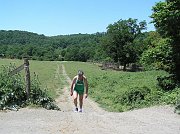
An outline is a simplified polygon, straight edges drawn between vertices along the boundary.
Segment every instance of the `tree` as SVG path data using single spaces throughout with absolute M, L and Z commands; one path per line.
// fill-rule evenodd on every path
M 107 28 L 107 36 L 103 41 L 104 48 L 108 55 L 116 62 L 123 64 L 124 68 L 125 71 L 126 69 L 126 65 L 129 63 L 135 62 L 137 56 L 134 49 L 133 42 L 135 39 L 141 32 L 143 30 L 146 28 L 146 23 L 145 21 L 139 22 L 139 24 L 138 25 L 137 19 L 133 19 L 129 18 L 128 20 L 122 20 L 122 19 L 117 22 L 113 23 L 115 24 L 110 24 Z
M 155 47 L 152 47 L 147 50 L 143 52 L 141 59 L 141 63 L 146 70 L 157 69 L 159 69 L 167 71 L 171 71 L 172 67 L 173 69 L 172 60 L 172 48 L 170 44 L 171 42 L 171 40 L 167 38 L 166 39 L 162 39 L 162 37 L 157 43 Z
M 156 47 L 156 46 L 160 39 L 161 41 L 162 38 L 158 32 L 154 31 L 151 31 L 146 33 L 146 37 L 144 38 L 143 43 L 145 46 L 143 46 L 147 48 L 145 49 L 147 49 L 151 48 Z
M 172 43 L 171 43 L 173 50 L 173 64 L 175 64 L 175 67 L 173 71 L 171 72 L 176 74 L 179 81 L 180 81 L 180 44 L 180 7 L 180 0 L 167 0 L 164 2 L 160 2 L 155 5 L 152 10 L 153 10 L 153 14 L 150 16 L 153 18 L 153 22 L 159 33 L 164 37 L 166 37 L 172 39 Z

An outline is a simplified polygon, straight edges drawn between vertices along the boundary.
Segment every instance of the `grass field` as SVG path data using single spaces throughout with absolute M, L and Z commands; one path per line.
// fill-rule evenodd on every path
M 59 75 L 63 72 L 60 71 L 62 70 L 61 67 L 60 62 L 56 61 L 29 61 L 30 63 L 30 72 L 31 78 L 32 80 L 35 74 L 37 75 L 40 82 L 41 87 L 43 88 L 47 88 L 47 91 L 50 96 L 54 98 L 57 96 L 57 92 L 58 92 L 62 91 L 59 89 L 62 88 L 64 84 L 62 80 L 60 79 L 64 79 Z M 11 64 L 15 64 L 17 67 L 23 64 L 23 60 L 5 59 L 0 59 L 0 70 L 2 69 L 2 65 L 6 65 L 9 66 L 11 62 Z M 24 70 L 22 70 L 22 75 L 24 75 Z
M 47 87 L 49 95 L 54 98 L 60 94 L 61 90 L 64 86 L 65 82 L 61 74 L 62 72 L 61 65 L 64 64 L 66 71 L 71 79 L 77 74 L 78 68 L 84 71 L 85 75 L 88 79 L 89 87 L 89 94 L 92 99 L 98 103 L 104 108 L 109 111 L 121 112 L 133 109 L 138 108 L 161 104 L 175 104 L 179 93 L 179 89 L 172 90 L 174 91 L 166 92 L 162 91 L 157 85 L 157 79 L 156 81 L 157 76 L 162 75 L 166 75 L 165 71 L 156 71 L 134 72 L 126 72 L 110 70 L 101 70 L 96 64 L 79 62 L 74 62 L 42 61 L 30 61 L 30 65 L 31 79 L 33 79 L 34 72 L 38 75 L 40 83 L 42 88 L 46 88 Z M 15 64 L 18 66 L 24 63 L 22 60 L 0 59 L 0 72 L 2 65 L 10 65 L 10 63 Z M 23 76 L 23 70 L 22 73 Z
M 103 107 L 107 110 L 111 111 L 115 111 L 119 112 L 129 110 L 136 108 L 146 107 L 151 105 L 164 104 L 162 103 L 168 104 L 175 103 L 177 96 L 178 89 L 172 92 L 164 92 L 160 89 L 157 86 L 157 82 L 156 77 L 160 75 L 166 75 L 166 72 L 162 71 L 156 71 L 134 72 L 127 72 L 108 70 L 101 70 L 97 65 L 89 63 L 75 62 L 66 62 L 62 64 L 64 64 L 67 72 L 71 79 L 77 74 L 77 70 L 80 69 L 84 71 L 85 75 L 88 79 L 89 85 L 89 92 L 91 97 Z

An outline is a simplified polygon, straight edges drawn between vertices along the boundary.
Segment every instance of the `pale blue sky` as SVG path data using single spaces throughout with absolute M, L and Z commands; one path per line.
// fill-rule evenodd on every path
M 108 25 L 113 23 L 121 19 L 126 19 L 130 18 L 137 19 L 140 21 L 146 20 L 147 24 L 152 20 L 148 17 L 152 14 L 152 6 L 154 6 L 156 2 L 158 2 L 161 0 L 0 0 L 0 30 L 19 30 L 32 32 L 49 36 L 58 35 L 72 34 L 83 33 L 88 33 L 105 32 Z M 148 24 L 147 29 L 149 31 L 154 29 L 153 24 Z

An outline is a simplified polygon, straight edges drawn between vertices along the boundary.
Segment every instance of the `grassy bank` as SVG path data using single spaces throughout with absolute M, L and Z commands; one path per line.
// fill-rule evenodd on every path
M 119 112 L 128 110 L 150 106 L 160 104 L 174 104 L 176 100 L 178 92 L 179 92 L 178 89 L 169 92 L 165 92 L 160 89 L 157 85 L 156 77 L 160 75 L 166 75 L 166 72 L 162 71 L 156 71 L 134 72 L 125 72 L 109 70 L 102 70 L 96 65 L 90 63 L 74 62 L 66 62 L 62 64 L 64 64 L 67 72 L 71 79 L 77 74 L 77 69 L 82 69 L 85 73 L 88 79 L 89 85 L 89 92 L 91 97 L 103 107 L 107 110 Z

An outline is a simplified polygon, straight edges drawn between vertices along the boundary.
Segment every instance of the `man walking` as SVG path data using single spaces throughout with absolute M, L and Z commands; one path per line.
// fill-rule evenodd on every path
M 79 112 L 82 112 L 83 100 L 84 96 L 86 99 L 88 96 L 88 84 L 87 79 L 84 75 L 84 72 L 80 70 L 79 70 L 77 75 L 73 78 L 70 91 L 70 95 L 73 96 L 74 103 L 75 107 L 75 110 L 73 111 L 78 112 L 78 108 L 77 103 L 78 95 L 79 97 L 79 105 L 80 107 Z M 86 88 L 85 93 L 84 91 L 84 87 Z

